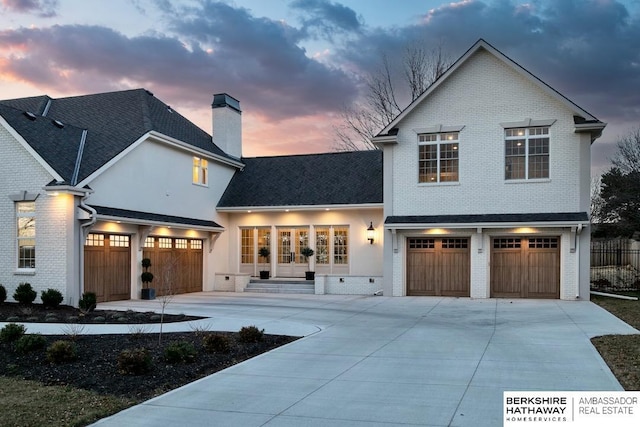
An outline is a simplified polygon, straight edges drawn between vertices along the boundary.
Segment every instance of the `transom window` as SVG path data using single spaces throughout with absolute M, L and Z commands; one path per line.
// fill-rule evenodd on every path
M 208 160 L 197 157 L 193 157 L 193 183 L 201 185 L 208 185 Z
M 530 128 L 519 128 L 505 129 L 505 180 L 520 179 L 537 179 L 549 177 L 549 127 L 532 127 Z
M 35 202 L 33 201 L 16 202 L 17 235 L 18 257 L 18 268 L 25 269 L 31 269 L 35 268 L 35 255 L 36 233 Z
M 459 132 L 450 132 L 448 133 L 440 133 L 418 134 L 419 148 L 419 182 L 424 183 L 453 182 L 457 182 L 459 165 L 458 144 Z

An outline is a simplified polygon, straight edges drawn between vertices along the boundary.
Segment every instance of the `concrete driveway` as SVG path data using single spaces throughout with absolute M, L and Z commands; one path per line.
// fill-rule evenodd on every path
M 589 340 L 593 336 L 608 334 L 631 334 L 637 331 L 594 304 L 587 302 L 536 300 L 473 300 L 464 298 L 335 296 L 211 293 L 198 293 L 175 297 L 166 310 L 212 317 L 199 323 L 212 329 L 238 331 L 242 326 L 255 325 L 269 333 L 305 335 L 302 339 L 143 403 L 99 422 L 100 426 L 378 426 L 405 425 L 436 426 L 502 426 L 502 393 L 506 390 L 621 390 L 620 386 Z M 100 304 L 100 308 L 126 308 L 160 310 L 158 301 L 130 301 L 119 303 Z

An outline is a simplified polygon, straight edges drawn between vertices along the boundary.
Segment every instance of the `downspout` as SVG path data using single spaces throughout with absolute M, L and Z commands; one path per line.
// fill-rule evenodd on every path
M 576 230 L 576 252 L 577 260 L 576 267 L 577 265 L 576 272 L 576 299 L 580 299 L 580 271 L 582 266 L 581 263 L 581 259 L 582 255 L 580 249 L 580 239 L 579 237 L 583 229 L 583 225 L 579 224 Z

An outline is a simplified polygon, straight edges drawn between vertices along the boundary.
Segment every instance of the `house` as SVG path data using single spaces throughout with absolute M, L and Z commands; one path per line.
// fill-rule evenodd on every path
M 432 85 L 373 139 L 384 152 L 384 208 L 385 226 L 384 273 L 385 295 L 446 295 L 475 297 L 589 299 L 589 232 L 583 231 L 589 224 L 590 194 L 590 147 L 606 125 L 563 96 L 483 40 L 479 40 Z
M 83 292 L 96 292 L 100 301 L 141 298 L 142 258 L 152 259 L 153 286 L 159 294 L 217 290 L 241 291 L 260 270 L 269 270 L 271 277 L 301 277 L 307 269 L 315 272 L 315 293 L 371 294 L 383 290 L 385 295 L 438 295 L 490 297 L 589 299 L 589 233 L 582 230 L 588 226 L 590 145 L 600 135 L 605 125 L 541 81 L 481 39 L 423 94 L 373 139 L 381 151 L 242 158 L 241 103 L 227 94 L 213 95 L 211 136 L 144 89 L 54 99 L 44 96 L 0 101 L 0 149 L 3 161 L 0 177 L 0 281 L 11 294 L 19 282 L 30 282 L 38 292 L 52 287 L 61 291 L 67 304 L 75 305 Z M 307 245 L 316 252 L 308 261 L 300 253 Z M 271 257 L 262 260 L 258 254 L 261 247 L 270 248 Z

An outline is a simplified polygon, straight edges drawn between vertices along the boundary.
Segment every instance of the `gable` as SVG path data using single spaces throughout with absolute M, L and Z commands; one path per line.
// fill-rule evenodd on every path
M 606 125 L 538 78 L 488 43 L 481 38 L 464 54 L 439 78 L 382 130 L 371 142 L 379 144 L 395 143 L 396 128 L 411 112 L 437 91 L 462 68 L 479 53 L 484 52 L 495 59 L 504 69 L 508 69 L 542 93 L 546 94 L 565 107 L 573 116 L 575 124 L 575 132 L 590 132 L 592 136 L 592 141 L 601 135 L 602 130 Z M 488 85 L 479 78 L 478 86 L 470 87 L 466 94 L 470 97 L 473 93 L 473 89 Z M 494 70 L 487 69 L 484 76 L 488 78 L 495 75 Z
M 42 158 L 63 176 L 64 180 L 74 184 L 81 182 L 113 159 L 141 138 L 151 132 L 166 136 L 223 161 L 237 163 L 237 159 L 231 158 L 212 142 L 211 136 L 144 89 L 123 91 L 55 99 L 44 96 L 0 101 L 5 108 L 1 113 L 10 125 L 15 128 Z M 61 131 L 55 131 L 41 124 L 56 121 L 64 125 Z M 31 121 L 19 119 L 23 111 L 30 111 L 38 119 Z M 85 129 L 86 135 L 81 137 Z
M 263 208 L 276 207 L 382 204 L 382 152 L 378 150 L 371 151 L 347 152 L 306 155 L 253 158 L 242 159 L 245 164 L 244 169 L 235 173 L 218 205 L 218 210 L 233 210 L 233 208 Z

